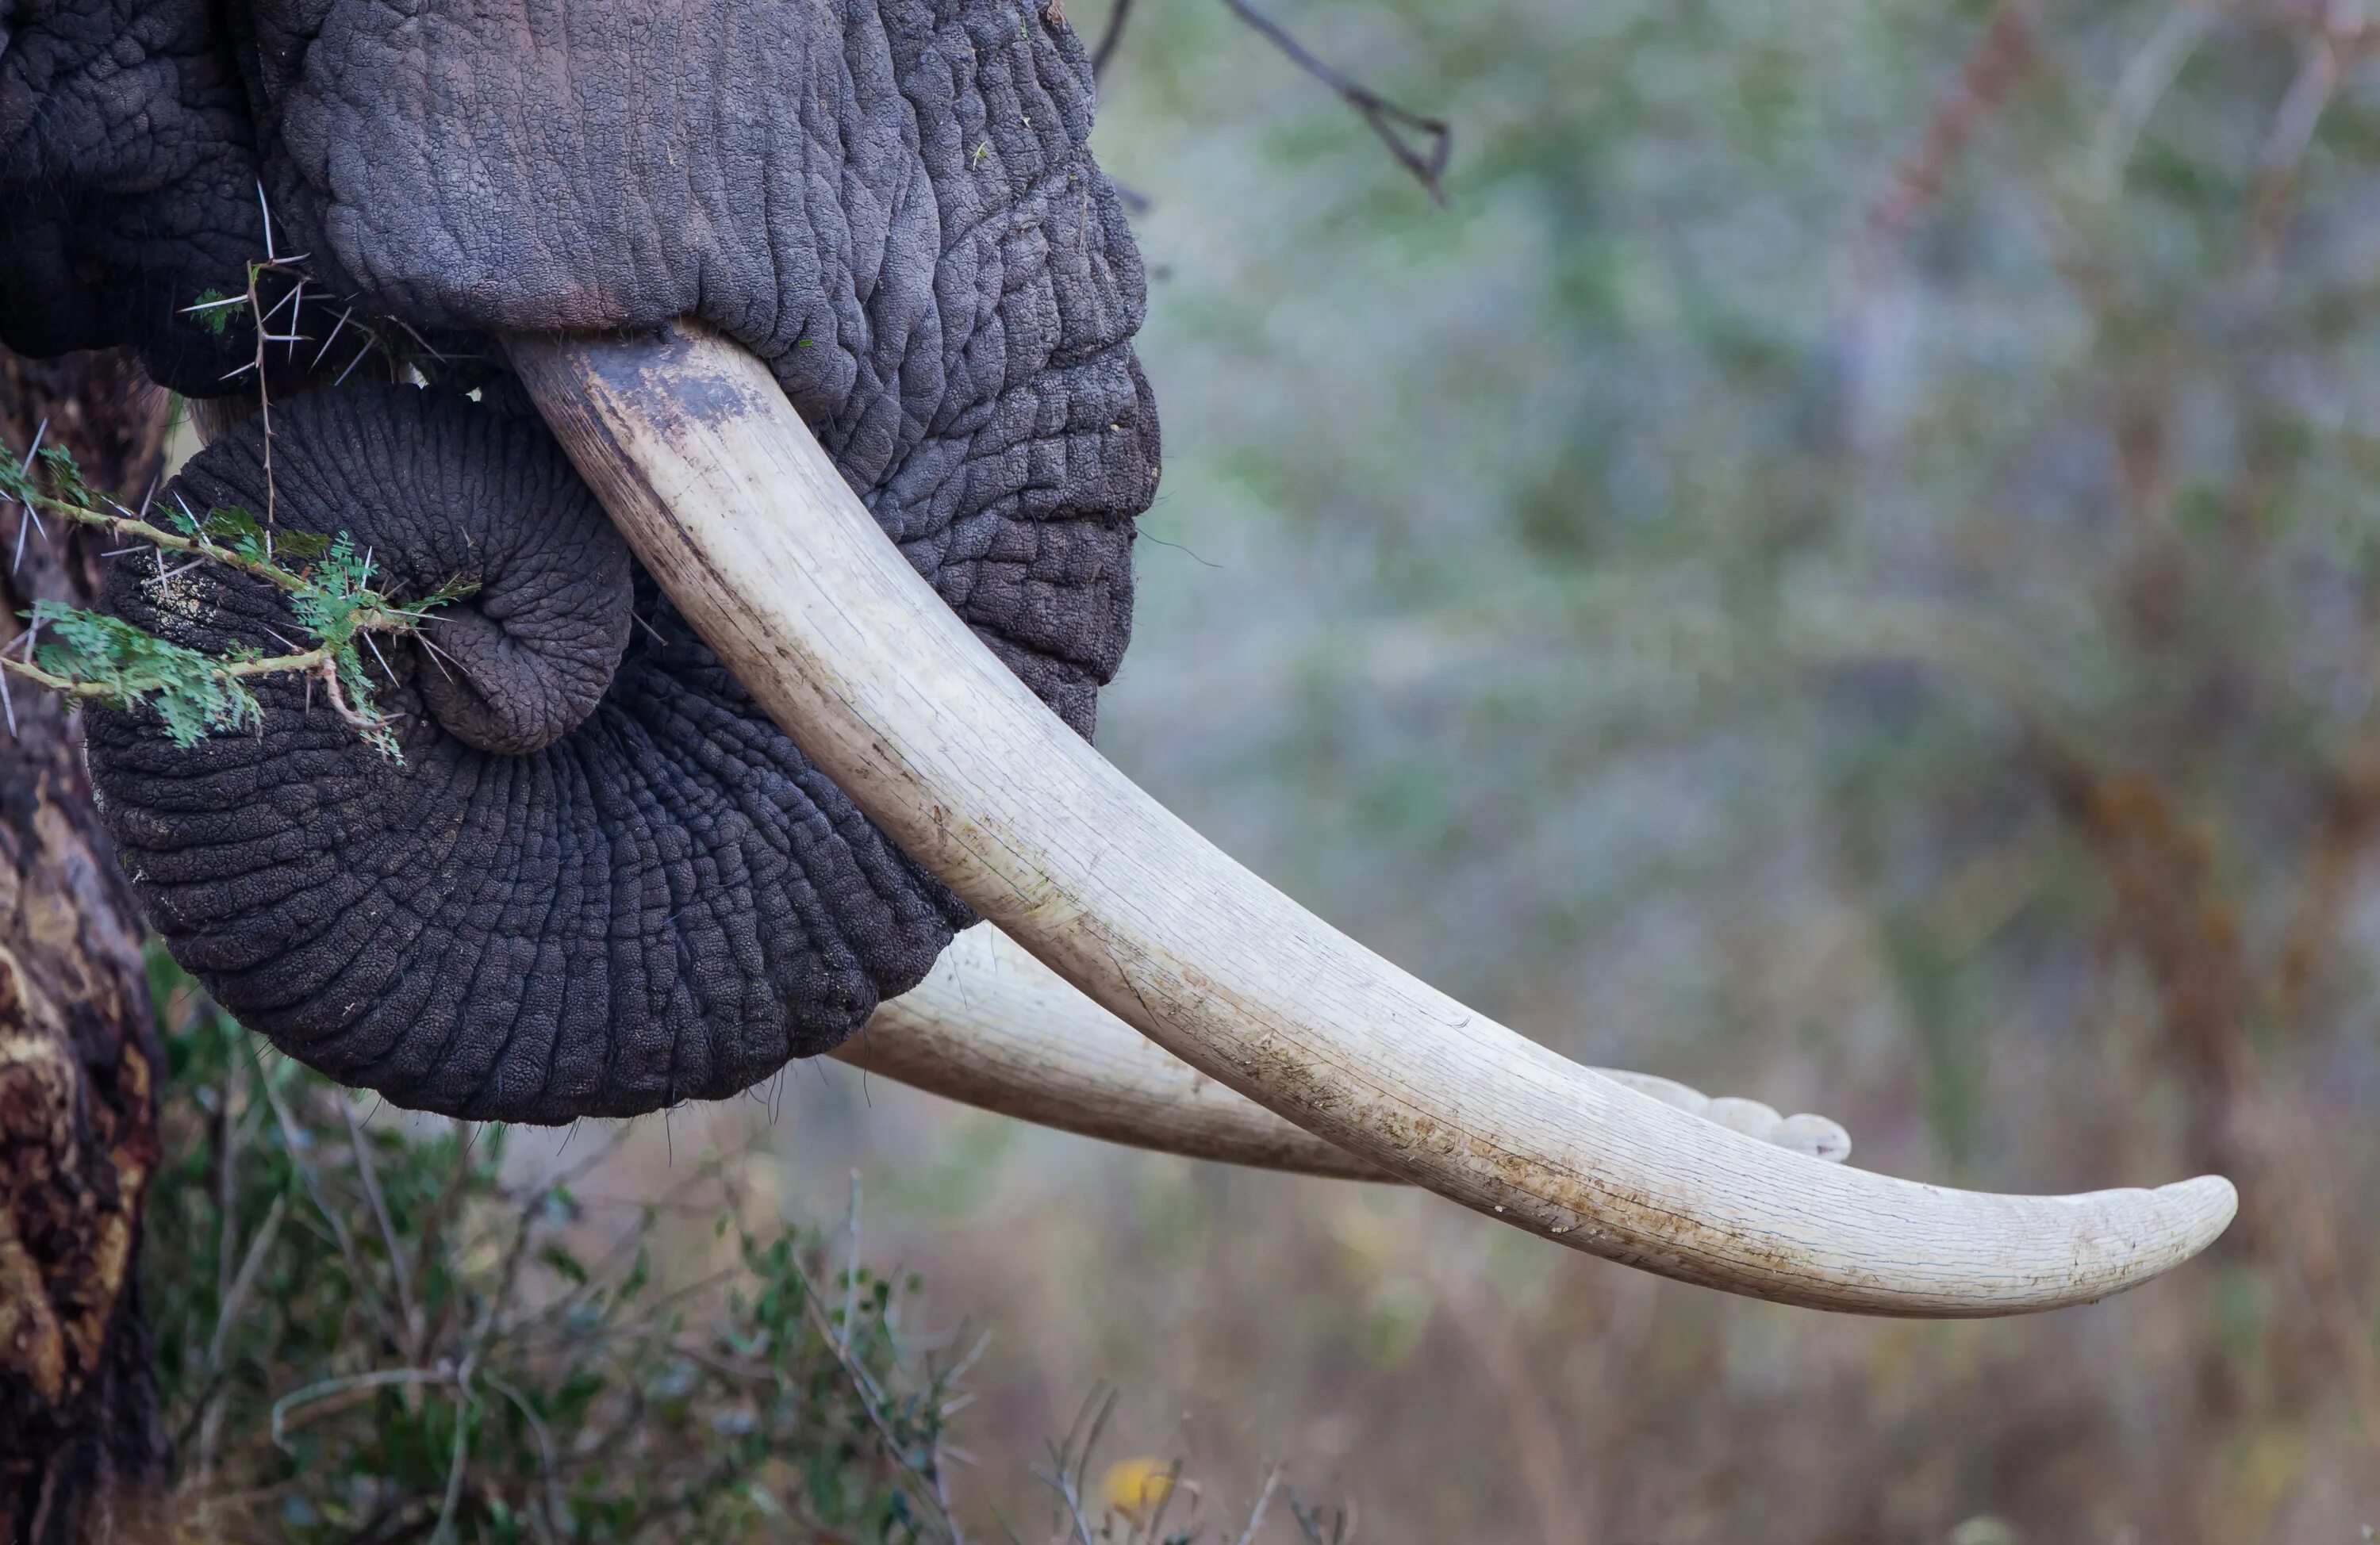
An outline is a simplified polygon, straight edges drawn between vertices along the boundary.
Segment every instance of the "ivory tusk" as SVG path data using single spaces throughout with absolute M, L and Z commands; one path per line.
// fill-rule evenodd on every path
M 1244 1166 L 1387 1183 L 1399 1179 L 1292 1124 L 1181 1062 L 1080 995 L 989 924 L 963 932 L 925 982 L 899 999 L 881 1004 L 862 1034 L 831 1055 L 867 1071 L 999 1115 L 1105 1141 Z M 1852 1139 L 1840 1124 L 1811 1114 L 1786 1117 L 1756 1101 L 1709 1097 L 1670 1079 L 1598 1068 L 1615 1080 L 1694 1114 L 1704 1114 L 1765 1141 L 1835 1163 L 1848 1157 Z M 186 401 L 200 443 L 211 441 L 257 412 L 260 399 L 253 394 Z
M 2237 1206 L 2229 1182 L 2210 1176 L 2161 1188 L 2040 1198 L 1964 1192 L 1811 1162 L 1628 1090 L 1496 1025 L 1339 935 L 1196 836 L 1064 728 L 959 622 L 878 527 L 756 358 L 688 322 L 643 337 L 519 337 L 510 343 L 516 367 L 551 425 L 658 582 L 789 736 L 909 853 L 1073 984 L 1178 1056 L 1334 1144 L 1516 1227 L 1676 1279 L 1811 1308 L 1927 1317 L 1996 1316 L 2087 1302 L 2134 1285 L 2196 1253 L 2223 1230 Z
M 880 1006 L 864 1031 L 830 1055 L 857 1068 L 995 1113 L 1100 1140 L 1235 1165 L 1360 1180 L 1396 1182 L 1393 1176 L 1307 1132 L 1184 1063 L 1084 996 L 989 923 L 962 932 L 921 985 Z M 1709 1097 L 1672 1080 L 1617 1070 L 1596 1069 L 1615 1081 L 1790 1150 L 1838 1163 L 1848 1154 L 1852 1140 L 1840 1125 L 1820 1116 L 1784 1117 L 1757 1101 Z

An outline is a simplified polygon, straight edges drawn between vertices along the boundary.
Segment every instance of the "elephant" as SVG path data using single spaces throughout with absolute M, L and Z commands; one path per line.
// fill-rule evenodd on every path
M 763 356 L 912 561 L 1064 722 L 1087 736 L 1130 633 L 1132 525 L 1158 481 L 1157 419 L 1129 341 L 1144 305 L 1143 277 L 1112 189 L 1087 156 L 1088 81 L 1071 31 L 991 6 L 854 7 L 842 26 L 769 5 L 719 9 L 699 33 L 748 41 L 670 80 L 676 116 L 636 109 L 669 61 L 704 57 L 690 17 L 628 5 L 574 12 L 569 62 L 613 71 L 566 168 L 529 142 L 504 170 L 479 158 L 464 189 L 418 122 L 408 150 L 358 174 L 342 146 L 396 147 L 396 125 L 342 125 L 344 114 L 470 89 L 455 69 L 515 72 L 478 86 L 535 99 L 545 7 L 460 15 L 480 35 L 432 54 L 407 49 L 398 16 L 376 6 L 255 7 L 247 36 L 206 40 L 203 6 L 130 7 L 113 41 L 87 9 L 29 17 L 7 58 L 53 83 L 9 165 L 68 173 L 11 179 L 11 212 L 53 233 L 10 295 L 76 294 L 75 315 L 9 338 L 32 347 L 132 339 L 160 379 L 191 392 L 221 392 L 225 353 L 187 312 L 200 295 L 239 293 L 267 216 L 325 287 L 303 327 L 332 327 L 328 296 L 355 295 L 442 339 L 531 315 L 554 326 L 645 325 L 699 306 Z M 320 1068 L 410 1104 L 487 1119 L 568 1121 L 728 1095 L 856 1031 L 881 1000 L 914 986 L 970 912 L 885 840 L 736 688 L 646 580 L 632 638 L 627 555 L 542 429 L 448 394 L 350 388 L 284 398 L 272 489 L 256 425 L 211 448 L 170 494 L 195 508 L 246 505 L 305 530 L 345 531 L 427 589 L 437 563 L 488 585 L 431 631 L 431 655 L 395 646 L 395 668 L 420 687 L 416 738 L 455 726 L 400 778 L 355 744 L 337 768 L 261 760 L 282 738 L 173 748 L 129 715 L 94 714 L 93 774 L 127 868 L 173 951 L 232 1011 Z M 528 839 L 577 785 L 540 780 L 528 811 L 504 810 L 500 843 L 472 825 L 430 863 L 417 844 L 385 875 L 358 822 L 398 842 L 422 816 L 405 798 L 468 753 L 516 760 L 548 752 L 480 707 L 521 681 L 453 692 L 497 665 L 542 658 L 580 667 L 600 690 L 626 661 L 598 724 L 665 658 L 670 680 L 624 769 L 674 736 L 692 748 L 626 791 L 596 776 L 582 793 L 615 811 L 608 885 L 575 920 L 490 903 L 483 887 L 508 863 L 555 863 Z M 472 563 L 504 548 L 489 518 L 552 533 L 540 550 L 617 559 L 583 635 L 588 658 L 548 657 L 528 632 L 558 620 L 521 605 Z M 603 251 L 659 265 L 597 275 L 566 253 L 584 233 L 504 231 L 504 296 L 451 247 L 482 212 L 491 175 L 526 212 L 564 175 L 589 213 L 609 199 Z M 217 175 L 195 181 L 166 166 L 141 218 L 169 234 L 145 247 L 82 228 L 137 174 L 138 148 L 103 131 L 136 97 L 149 115 L 173 107 Z M 676 206 L 624 198 L 623 165 L 695 162 L 649 130 L 691 128 L 705 102 L 729 133 L 716 178 L 670 187 Z M 510 1047 L 478 1071 L 370 1027 L 423 1011 L 406 979 L 455 1020 L 455 1044 Z M 768 85 L 825 116 L 789 139 L 772 116 L 732 111 Z M 123 610 L 184 643 L 227 641 L 143 599 L 127 570 Z M 435 987 L 386 949 L 393 919 L 419 928 L 410 957 L 442 962 Z M 398 252 L 368 235 L 371 210 L 414 208 Z M 131 277 L 141 294 L 181 298 L 109 314 L 94 297 Z M 390 513 L 447 501 L 436 543 Z M 576 714 L 552 730 L 584 779 Z M 431 897 L 492 926 L 422 916 Z M 592 1040 L 556 1028 L 565 1011 L 595 1018 Z M 304 694 L 274 690 L 272 712 L 304 717 Z M 709 694 L 718 723 L 686 718 L 688 695 Z M 654 835 L 630 832 L 657 801 L 669 814 Z M 455 640 L 467 617 L 487 647 L 468 656 Z M 116 152 L 85 173 L 76 156 L 94 142 Z M 363 487 L 399 496 L 368 507 L 340 492 Z M 555 972 L 588 948 L 613 959 Z M 138 37 L 140 63 L 106 72 Z
M 171 492 L 370 543 L 404 585 L 482 586 L 377 670 L 406 725 L 400 763 L 376 763 L 298 683 L 273 688 L 261 740 L 176 748 L 138 713 L 92 715 L 92 770 L 130 875 L 171 947 L 246 1022 L 337 1076 L 456 1115 L 556 1121 L 726 1094 L 900 1007 L 960 928 L 986 916 L 1089 1001 L 1254 1104 L 1308 1167 L 1407 1178 L 1536 1235 L 1682 1280 L 1822 1309 L 1949 1316 L 2045 1310 L 2128 1287 L 2204 1248 L 2235 1205 L 2222 1179 L 2067 1198 L 1977 1197 L 1810 1162 L 1776 1121 L 1767 1144 L 1553 1056 L 1395 971 L 1204 844 L 1089 749 L 1096 703 L 1130 632 L 1132 534 L 1159 481 L 1157 412 L 1132 346 L 1147 297 L 1116 191 L 1089 154 L 1093 74 L 1057 4 L 1010 0 L 18 0 L 0 71 L 0 211 L 30 235 L 6 256 L 0 340 L 32 349 L 128 343 L 160 380 L 195 395 L 258 394 L 266 411 L 218 438 Z M 200 643 L 266 638 L 270 599 L 219 578 L 196 600 L 128 571 L 114 601 L 144 626 Z

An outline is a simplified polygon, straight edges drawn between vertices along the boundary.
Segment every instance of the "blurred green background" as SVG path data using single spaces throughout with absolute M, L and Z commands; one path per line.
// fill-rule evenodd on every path
M 832 1220 L 861 1172 L 873 1252 L 924 1273 L 933 1312 L 994 1332 L 953 1436 L 979 1462 L 953 1481 L 968 1518 L 1047 1513 L 1028 1469 L 1100 1379 L 1123 1390 L 1107 1451 L 1183 1456 L 1220 1504 L 1243 1510 L 1276 1460 L 1307 1496 L 1351 1499 L 1364 1540 L 1694 1545 L 1704 1541 L 2357 1541 L 2380 1516 L 2375 1263 L 2380 635 L 2380 79 L 2361 4 L 1913 4 L 1897 0 L 1279 0 L 1272 13 L 1323 57 L 1455 128 L 1440 209 L 1344 107 L 1211 0 L 1142 0 L 1104 85 L 1098 151 L 1133 193 L 1152 287 L 1142 351 L 1165 421 L 1166 475 L 1141 548 L 1137 642 L 1101 713 L 1105 753 L 1205 833 L 1359 939 L 1559 1050 L 1837 1117 L 1873 1169 L 1989 1189 L 2065 1190 L 2222 1170 L 2242 1184 L 2242 1219 L 2207 1259 L 2123 1299 L 2032 1322 L 1937 1326 L 1825 1319 L 1667 1285 L 1544 1246 L 1420 1196 L 1205 1167 L 1010 1126 L 830 1066 L 790 1070 L 771 1102 L 680 1112 L 631 1144 L 641 1164 L 745 1150 L 762 1206 Z

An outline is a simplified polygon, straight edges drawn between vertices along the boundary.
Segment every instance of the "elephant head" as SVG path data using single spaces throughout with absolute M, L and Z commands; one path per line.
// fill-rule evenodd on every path
M 435 340 L 431 373 L 479 403 L 385 392 L 288 400 L 188 475 L 195 498 L 255 501 L 273 444 L 271 504 L 305 529 L 349 529 L 417 585 L 476 579 L 472 604 L 382 669 L 409 728 L 402 772 L 365 766 L 315 705 L 278 695 L 260 743 L 173 753 L 137 718 L 99 728 L 94 763 L 132 870 L 170 938 L 237 1010 L 299 1054 L 444 1109 L 552 1119 L 719 1092 L 841 1035 L 916 979 L 973 906 L 1111 1012 L 1201 1070 L 1372 1165 L 1540 1235 L 1673 1276 L 1816 1307 L 1919 1314 L 2004 1313 L 2101 1297 L 2189 1256 L 2230 1215 L 2223 1181 L 2071 1198 L 1974 1197 L 1815 1165 L 1613 1085 L 1403 977 L 1205 845 L 1087 749 L 1094 693 L 1114 670 L 1129 619 L 1131 526 L 1157 481 L 1156 416 L 1132 350 L 1143 281 L 1113 191 L 1088 154 L 1091 72 L 1057 7 L 1033 0 L 245 0 L 212 45 L 233 63 L 244 112 L 267 250 L 307 255 L 287 332 L 336 335 L 357 311 Z M 272 621 L 233 589 L 181 610 L 154 595 L 128 577 L 122 604 L 161 629 L 240 629 Z M 539 430 L 501 413 L 525 392 L 646 568 L 628 567 Z M 164 255 L 141 282 L 191 286 L 206 275 Z M 123 332 L 154 354 L 172 339 L 152 315 Z
M 569 8 L 495 6 L 407 16 L 380 5 L 257 6 L 237 47 L 190 56 L 255 96 L 220 159 L 262 169 L 274 242 L 316 275 L 315 331 L 348 298 L 440 336 L 501 326 L 639 327 L 694 310 L 739 330 L 922 575 L 1067 725 L 1087 736 L 1130 632 L 1132 525 L 1157 483 L 1156 417 L 1129 342 L 1142 312 L 1142 275 L 1110 187 L 1087 154 L 1089 79 L 1069 32 L 996 6 L 722 6 L 700 13 L 628 4 Z M 386 572 L 425 589 L 454 577 L 482 586 L 416 649 L 391 651 L 407 732 L 404 769 L 311 739 L 329 705 L 276 689 L 263 737 L 176 749 L 136 717 L 96 716 L 94 771 L 128 868 L 171 948 L 236 1014 L 306 1061 L 405 1103 L 482 1117 L 561 1121 L 726 1094 L 837 1043 L 919 978 L 970 912 L 883 839 L 753 706 L 626 556 L 540 427 L 461 398 L 354 386 L 280 401 L 270 475 L 255 422 L 204 453 L 169 495 L 196 508 L 237 504 L 372 548 Z M 127 569 L 116 597 L 128 614 L 186 643 L 223 644 L 237 609 L 176 612 Z M 160 246 L 149 283 L 196 295 L 240 284 L 238 271 Z M 460 152 L 439 109 L 470 100 L 522 130 L 516 142 Z M 136 317 L 126 327 L 156 357 L 179 336 Z

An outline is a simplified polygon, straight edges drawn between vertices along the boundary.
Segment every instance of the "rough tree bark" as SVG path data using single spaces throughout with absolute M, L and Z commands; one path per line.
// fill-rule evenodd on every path
M 158 1163 L 157 1086 L 163 1071 L 142 960 L 142 930 L 93 813 L 79 724 L 45 694 L 13 691 L 14 734 L 0 723 L 0 1544 L 37 1545 L 137 1535 L 166 1479 L 169 1458 L 138 1278 L 142 1202 Z M 105 352 L 34 363 L 0 351 L 0 453 L 22 457 L 35 435 L 71 452 L 93 485 L 137 501 L 163 467 L 168 403 L 126 356 Z M 26 626 L 18 614 L 41 597 L 87 605 L 99 586 L 103 542 L 88 530 L 18 530 L 27 514 L 16 504 L 0 510 L 0 648 L 13 644 Z

